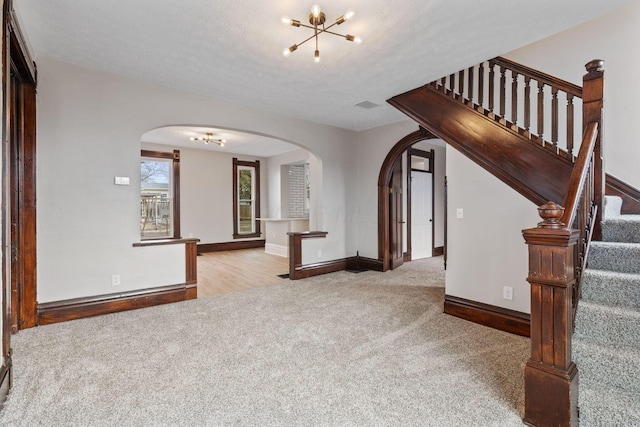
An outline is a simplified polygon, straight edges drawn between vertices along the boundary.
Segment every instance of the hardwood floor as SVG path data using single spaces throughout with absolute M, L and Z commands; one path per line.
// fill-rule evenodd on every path
M 279 278 L 278 275 L 288 273 L 288 258 L 273 255 L 264 253 L 264 248 L 204 253 L 198 257 L 198 298 L 202 297 L 278 283 L 288 279 Z

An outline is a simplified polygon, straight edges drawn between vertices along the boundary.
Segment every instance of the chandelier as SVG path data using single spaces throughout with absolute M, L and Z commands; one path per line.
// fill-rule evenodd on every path
M 323 33 L 332 34 L 344 38 L 348 41 L 359 43 L 361 42 L 361 38 L 348 34 L 344 35 L 329 30 L 334 26 L 339 25 L 352 18 L 354 15 L 354 11 L 349 11 L 343 15 L 337 18 L 335 22 L 325 28 L 326 15 L 321 11 L 319 6 L 317 4 L 312 6 L 309 16 L 309 22 L 311 25 L 302 24 L 299 20 L 291 19 L 285 15 L 281 20 L 285 24 L 297 27 L 303 27 L 313 29 L 315 33 L 301 42 L 293 45 L 287 48 L 283 51 L 284 56 L 288 56 L 300 46 L 310 40 L 315 39 L 315 50 L 314 54 L 315 62 L 320 62 L 320 57 L 318 43 L 318 36 Z
M 191 137 L 190 140 L 195 141 L 202 141 L 206 144 L 214 143 L 220 146 L 221 147 L 223 147 L 226 140 L 224 139 L 214 138 L 214 137 L 213 133 L 206 133 L 205 136 L 201 137 Z

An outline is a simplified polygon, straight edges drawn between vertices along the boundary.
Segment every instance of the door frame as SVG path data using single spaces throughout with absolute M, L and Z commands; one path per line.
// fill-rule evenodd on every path
M 3 352 L 6 358 L 10 355 L 10 334 L 37 325 L 36 270 L 36 127 L 36 103 L 37 69 L 28 51 L 25 39 L 19 27 L 12 0 L 3 0 L 3 29 L 2 74 L 4 114 L 2 120 L 2 235 L 3 313 Z M 12 199 L 18 206 L 12 207 Z
M 421 126 L 418 130 L 407 135 L 397 142 L 391 149 L 387 155 L 381 167 L 378 179 L 378 259 L 382 264 L 382 271 L 386 271 L 390 269 L 391 258 L 390 255 L 390 209 L 388 201 L 389 189 L 394 164 L 408 148 L 419 141 L 439 138 Z
M 406 260 L 411 262 L 412 258 L 412 198 L 412 172 L 427 173 L 431 175 L 431 185 L 432 189 L 431 196 L 431 253 L 434 257 L 435 245 L 435 171 L 435 149 L 427 151 L 410 147 L 407 150 L 407 193 L 407 243 Z M 424 170 L 412 169 L 411 164 L 411 156 L 415 156 L 429 159 L 429 170 Z

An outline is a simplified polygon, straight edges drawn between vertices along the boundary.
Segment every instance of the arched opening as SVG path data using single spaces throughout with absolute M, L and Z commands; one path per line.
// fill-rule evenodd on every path
M 179 228 L 185 238 L 199 238 L 198 252 L 204 256 L 198 257 L 198 294 L 204 296 L 265 284 L 277 283 L 288 270 L 288 232 L 308 231 L 322 226 L 322 161 L 318 156 L 300 145 L 272 136 L 247 131 L 200 124 L 196 125 L 168 125 L 148 131 L 141 138 L 141 168 L 151 152 L 179 152 L 180 161 L 179 216 Z M 171 193 L 158 188 L 163 184 L 167 188 L 172 179 L 143 182 L 141 173 L 141 227 L 141 233 L 154 230 L 153 223 L 145 218 L 157 219 L 158 215 L 146 215 L 148 202 L 172 202 Z M 223 271 L 216 267 L 207 273 L 207 268 L 214 265 L 228 267 Z M 262 270 L 263 276 L 255 278 Z
M 383 271 L 395 268 L 402 264 L 401 255 L 397 245 L 401 245 L 398 234 L 403 232 L 397 224 L 403 220 L 397 217 L 397 212 L 393 212 L 401 201 L 397 200 L 399 196 L 397 189 L 398 178 L 396 174 L 404 152 L 419 141 L 439 138 L 420 126 L 420 129 L 404 137 L 393 146 L 386 157 L 381 167 L 378 180 L 378 258 L 382 263 Z

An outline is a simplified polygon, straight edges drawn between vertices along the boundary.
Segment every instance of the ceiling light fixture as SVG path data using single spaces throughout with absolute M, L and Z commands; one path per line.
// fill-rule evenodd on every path
M 214 138 L 214 135 L 211 133 L 205 133 L 207 134 L 203 137 L 191 137 L 190 140 L 195 141 L 202 141 L 206 144 L 215 143 L 219 145 L 220 147 L 224 147 L 224 145 L 226 141 L 225 139 Z
M 354 12 L 350 10 L 343 15 L 336 19 L 336 21 L 327 27 L 325 27 L 326 15 L 321 11 L 319 6 L 317 4 L 312 6 L 309 16 L 309 21 L 311 25 L 302 24 L 299 20 L 291 19 L 285 15 L 282 19 L 282 23 L 293 26 L 309 28 L 314 30 L 314 34 L 303 41 L 286 48 L 283 52 L 283 56 L 288 56 L 300 46 L 310 40 L 315 38 L 315 49 L 314 56 L 315 62 L 320 62 L 320 56 L 318 44 L 318 36 L 323 33 L 332 34 L 344 38 L 348 41 L 357 43 L 361 43 L 361 38 L 349 34 L 343 35 L 335 32 L 329 31 L 334 26 L 339 25 L 350 19 L 354 16 Z

